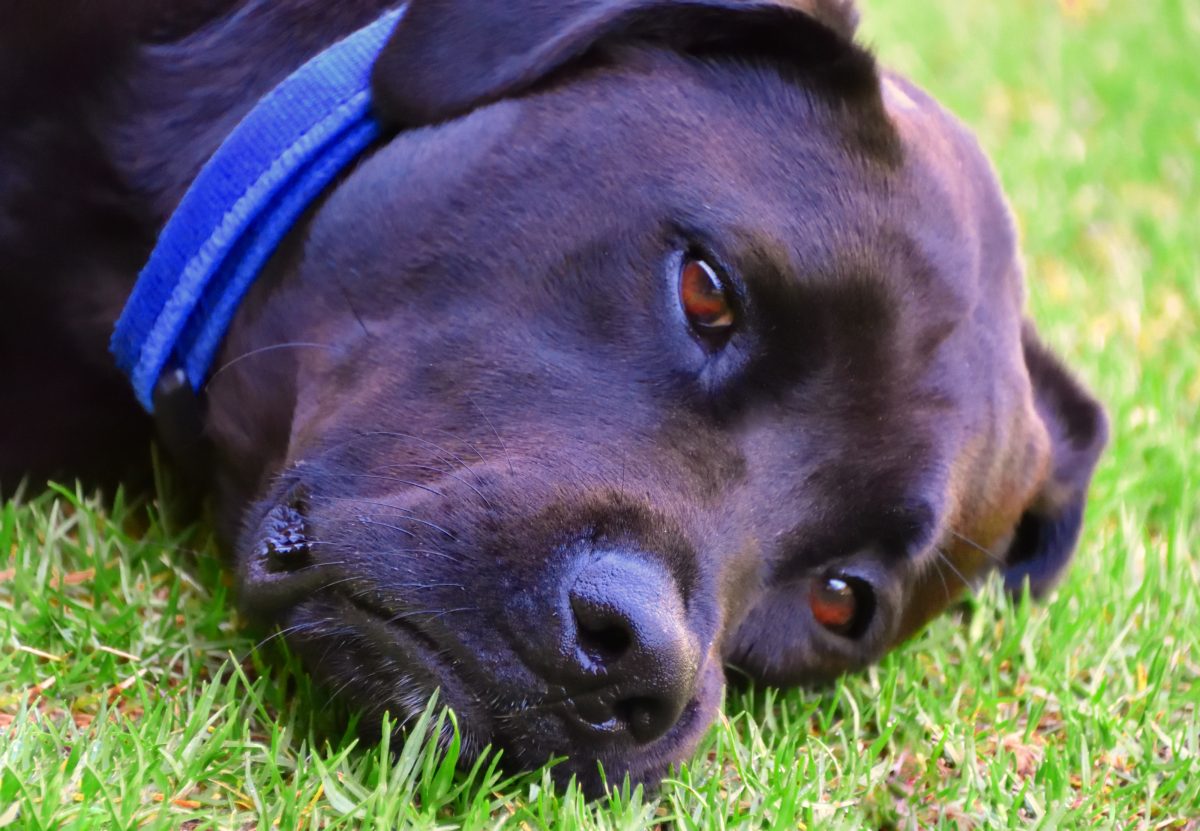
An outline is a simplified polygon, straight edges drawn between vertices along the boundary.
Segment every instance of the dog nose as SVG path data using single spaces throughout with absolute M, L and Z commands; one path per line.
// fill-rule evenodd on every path
M 612 550 L 592 557 L 577 574 L 567 593 L 574 630 L 573 683 L 568 688 L 581 718 L 592 726 L 612 733 L 631 735 L 636 742 L 646 744 L 665 734 L 677 721 L 694 694 L 699 665 L 700 652 L 696 637 L 691 633 L 677 583 L 663 566 L 645 554 Z

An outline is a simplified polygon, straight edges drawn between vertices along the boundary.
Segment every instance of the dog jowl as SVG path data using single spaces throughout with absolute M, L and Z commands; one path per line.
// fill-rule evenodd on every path
M 413 714 L 436 688 L 457 712 L 469 748 L 494 744 L 521 767 L 565 755 L 559 772 L 598 787 L 597 761 L 611 778 L 653 782 L 688 753 L 715 715 L 727 666 L 778 685 L 815 684 L 874 661 L 950 603 L 966 584 L 1000 568 L 1012 588 L 1045 592 L 1070 558 L 1106 425 L 1100 407 L 1040 343 L 1024 312 L 1023 276 L 1010 217 L 990 167 L 967 132 L 923 93 L 880 67 L 853 40 L 855 14 L 849 3 L 632 0 L 510 3 L 413 0 L 372 69 L 376 114 L 389 131 L 299 222 L 239 310 L 201 400 L 217 498 L 246 615 L 281 630 L 314 672 L 371 716 Z M 5 228 L 6 264 L 33 250 L 49 284 L 69 286 L 110 326 L 151 240 L 201 163 L 254 100 L 312 54 L 385 10 L 362 2 L 314 16 L 299 1 L 196 10 L 167 43 L 129 46 L 104 94 L 76 104 L 98 172 L 90 190 L 111 190 L 124 220 L 83 268 Z M 36 315 L 80 352 L 88 338 L 49 301 Z M 130 406 L 111 373 L 98 373 L 96 413 Z M 202 85 L 197 75 L 253 63 L 261 71 Z M 117 209 L 93 195 L 80 216 Z M 5 277 L 6 298 L 34 296 Z

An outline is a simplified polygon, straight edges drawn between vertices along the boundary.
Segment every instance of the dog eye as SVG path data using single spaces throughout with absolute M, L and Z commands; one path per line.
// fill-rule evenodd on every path
M 735 321 L 734 310 L 728 293 L 722 281 L 713 267 L 703 259 L 688 257 L 682 263 L 679 279 L 679 293 L 681 306 L 693 330 L 703 338 L 713 339 L 727 336 Z
M 827 575 L 813 580 L 810 585 L 809 602 L 814 619 L 831 632 L 848 637 L 855 637 L 864 631 L 869 620 L 871 601 L 870 591 L 861 581 L 837 575 Z

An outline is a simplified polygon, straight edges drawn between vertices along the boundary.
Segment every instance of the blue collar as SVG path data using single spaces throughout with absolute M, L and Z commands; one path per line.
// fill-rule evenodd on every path
M 260 100 L 218 148 L 196 177 L 160 234 L 154 248 L 115 327 L 109 348 L 129 379 L 142 406 L 153 413 L 155 388 L 168 365 L 182 369 L 193 391 L 200 390 L 241 299 L 290 228 L 323 189 L 379 136 L 382 129 L 370 112 L 370 72 L 375 60 L 403 12 L 403 7 L 390 12 L 311 59 Z

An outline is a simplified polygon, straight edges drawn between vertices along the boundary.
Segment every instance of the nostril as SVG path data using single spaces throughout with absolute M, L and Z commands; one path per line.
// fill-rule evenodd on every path
M 639 696 L 617 701 L 613 708 L 615 716 L 625 723 L 636 740 L 641 743 L 648 743 L 665 734 L 676 721 L 677 714 L 673 708 L 666 706 L 664 702 L 655 698 Z
M 677 722 L 695 692 L 702 654 L 673 575 L 652 557 L 637 552 L 607 551 L 590 555 L 566 585 L 565 600 L 564 656 L 571 656 L 559 674 L 578 717 L 588 730 L 597 730 L 615 740 L 648 744 L 667 734 Z
M 603 666 L 616 661 L 630 649 L 631 637 L 628 631 L 616 626 L 609 626 L 598 629 L 591 629 L 579 622 L 578 627 L 578 639 L 580 648 L 592 663 Z
M 610 609 L 579 596 L 571 597 L 571 607 L 574 618 L 578 646 L 589 662 L 601 668 L 620 659 L 631 648 L 633 636 L 629 629 L 627 621 Z

